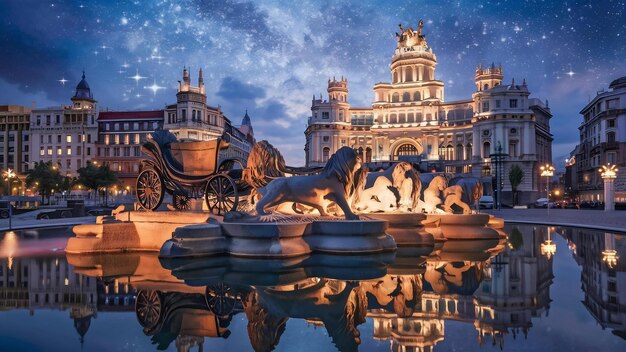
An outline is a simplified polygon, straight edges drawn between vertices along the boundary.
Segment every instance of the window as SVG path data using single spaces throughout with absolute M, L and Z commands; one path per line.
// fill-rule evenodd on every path
M 607 127 L 610 128 L 614 128 L 615 126 L 615 119 L 609 119 L 611 120 L 607 120 Z
M 91 143 L 92 140 L 91 135 L 92 134 L 88 134 L 87 137 L 87 143 Z M 83 141 L 84 143 L 84 138 Z
M 44 142 L 44 136 L 42 135 L 40 135 L 40 144 L 43 144 Z
M 62 149 L 61 147 L 57 147 L 57 151 L 56 154 L 58 155 L 62 155 Z
M 81 146 L 77 146 L 76 149 L 76 154 L 78 155 L 82 155 L 82 148 Z
M 67 147 L 66 150 L 67 155 L 71 155 L 72 153 L 72 149 L 71 147 Z
M 495 106 L 496 108 L 500 108 L 501 106 L 500 100 L 496 100 L 495 102 Z
M 329 119 L 329 112 L 322 112 L 322 119 Z
M 52 143 L 52 135 L 48 135 L 48 143 Z
M 517 141 L 510 141 L 509 144 L 509 155 L 512 157 L 516 157 L 518 156 L 517 149 Z
M 113 156 L 118 157 L 120 156 L 120 148 L 116 147 L 117 148 L 113 148 L 114 153 Z
M 43 146 L 41 146 L 40 149 L 40 156 L 44 156 L 45 155 L 45 151 Z
M 41 116 L 39 115 L 37 115 L 36 124 L 38 126 L 42 125 L 41 124 Z
M 55 118 L 55 122 L 56 124 L 60 124 L 60 115 L 56 115 Z
M 89 147 L 87 147 L 86 151 L 87 149 L 87 151 L 86 155 L 89 156 L 91 155 L 91 148 Z
M 489 110 L 489 102 L 483 102 L 482 107 L 483 112 L 488 112 Z
M 50 115 L 46 115 L 46 125 L 47 125 L 49 126 L 51 122 L 51 117 Z
M 607 163 L 611 164 L 615 164 L 616 162 L 616 153 L 614 152 L 609 152 L 611 153 L 607 153 Z
M 487 158 L 490 157 L 491 151 L 490 147 L 490 143 L 489 141 L 485 141 L 483 144 L 483 158 Z
M 62 136 L 61 135 L 57 135 L 57 143 L 61 143 L 62 141 Z
M 67 143 L 71 143 L 72 141 L 72 137 L 71 135 L 67 135 L 66 137 L 66 141 Z
M 116 134 L 114 137 L 114 138 L 115 143 L 113 144 L 120 144 L 120 138 L 119 134 Z
M 71 159 L 67 159 L 66 162 L 67 171 L 68 170 L 72 169 L 71 168 Z
M 608 132 L 607 135 L 607 143 L 615 143 L 616 141 L 616 136 L 615 132 Z
M 324 142 L 328 142 L 329 140 L 329 136 L 324 136 L 322 137 L 323 141 Z
M 323 149 L 323 162 L 327 162 L 329 160 L 330 152 L 330 148 L 326 147 L 324 148 Z
M 124 123 L 124 131 L 128 131 L 129 129 L 129 123 Z
M 517 99 L 510 99 L 510 108 L 517 108 Z
M 50 146 L 48 147 L 47 148 L 47 155 L 50 156 L 52 155 L 52 147 Z

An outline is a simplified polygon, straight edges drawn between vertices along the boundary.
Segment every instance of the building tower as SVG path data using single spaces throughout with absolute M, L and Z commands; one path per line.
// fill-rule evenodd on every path
M 313 95 L 311 111 L 313 115 L 309 117 L 308 126 L 305 132 L 306 140 L 305 150 L 307 166 L 323 166 L 332 154 L 342 146 L 347 145 L 345 135 L 351 124 L 349 112 L 350 110 L 350 105 L 348 101 L 348 79 L 343 77 L 338 81 L 334 76 L 333 79 L 329 79 L 327 88 L 328 100 L 323 100 L 321 94 L 318 100 Z
M 86 80 L 85 76 L 85 72 L 83 69 L 82 73 L 82 77 L 81 81 L 77 85 L 75 91 L 75 95 L 71 99 L 73 104 L 73 108 L 78 109 L 95 109 L 96 100 L 94 100 L 89 85 Z
M 502 66 L 496 67 L 493 62 L 490 68 L 483 68 L 481 63 L 477 68 L 475 74 L 475 82 L 477 91 L 481 91 L 490 89 L 501 84 L 503 77 L 503 73 Z

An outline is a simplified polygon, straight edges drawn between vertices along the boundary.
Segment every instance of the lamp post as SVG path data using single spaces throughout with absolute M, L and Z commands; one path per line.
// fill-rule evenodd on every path
M 501 209 L 501 194 L 503 174 L 504 172 L 503 168 L 504 160 L 509 154 L 503 153 L 501 144 L 498 140 L 496 148 L 495 149 L 495 153 L 490 154 L 491 161 L 494 165 L 495 171 L 495 180 L 496 186 L 495 190 L 496 194 L 496 204 L 493 205 L 499 210 Z
M 604 193 L 605 211 L 611 211 L 615 210 L 615 206 L 614 197 L 615 195 L 614 182 L 617 176 L 617 172 L 618 170 L 615 164 L 610 164 L 611 163 L 602 166 L 599 171 L 604 182 Z
M 545 164 L 540 167 L 541 175 L 546 177 L 546 196 L 547 202 L 546 206 L 548 210 L 548 214 L 549 214 L 550 206 L 550 178 L 554 176 L 554 170 L 555 170 L 553 166 L 549 164 Z

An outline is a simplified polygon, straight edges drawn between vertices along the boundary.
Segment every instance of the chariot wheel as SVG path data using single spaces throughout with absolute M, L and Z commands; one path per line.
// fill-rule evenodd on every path
M 173 198 L 173 203 L 174 207 L 178 210 L 189 210 L 191 207 L 191 203 L 190 198 L 187 194 L 180 192 L 175 192 Z
M 232 312 L 237 302 L 237 299 L 232 289 L 226 284 L 222 282 L 214 285 L 210 285 L 206 287 L 205 296 L 209 310 L 214 314 L 218 316 L 226 316 Z
M 135 310 L 138 321 L 143 328 L 150 329 L 157 325 L 161 317 L 163 309 L 162 302 L 162 298 L 160 292 L 151 290 L 140 290 L 137 294 L 135 305 Z
M 221 215 L 228 211 L 232 211 L 237 209 L 238 201 L 238 193 L 236 185 L 232 179 L 226 175 L 218 174 L 210 179 L 207 183 L 205 194 L 207 205 L 211 213 Z
M 140 173 L 137 179 L 136 193 L 138 201 L 143 208 L 149 210 L 155 210 L 161 205 L 164 195 L 164 186 L 163 181 L 159 174 L 153 168 L 147 168 Z

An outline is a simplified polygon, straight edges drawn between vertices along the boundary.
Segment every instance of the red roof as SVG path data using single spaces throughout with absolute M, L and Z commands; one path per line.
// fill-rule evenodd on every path
M 126 120 L 145 119 L 164 118 L 164 110 L 157 110 L 155 111 L 126 111 L 114 112 L 108 111 L 104 112 L 100 112 L 98 116 L 98 121 L 109 120 Z

